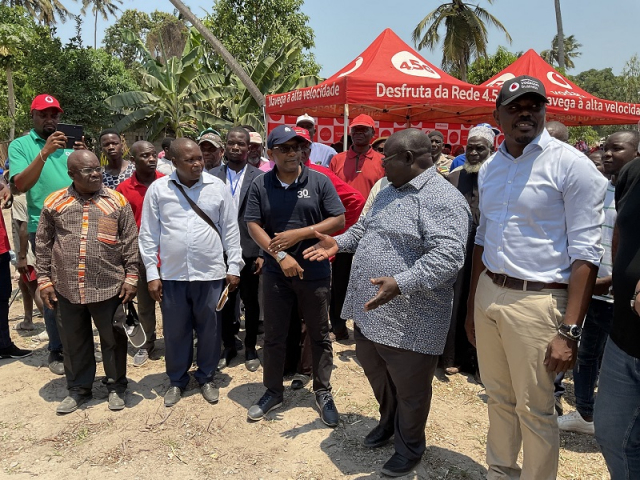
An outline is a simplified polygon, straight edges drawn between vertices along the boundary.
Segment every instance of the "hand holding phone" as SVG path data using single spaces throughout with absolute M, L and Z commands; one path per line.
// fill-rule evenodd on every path
M 65 134 L 67 140 L 65 148 L 69 149 L 73 149 L 76 143 L 83 141 L 83 127 L 79 125 L 73 125 L 69 124 L 59 123 L 57 129 L 57 130 Z

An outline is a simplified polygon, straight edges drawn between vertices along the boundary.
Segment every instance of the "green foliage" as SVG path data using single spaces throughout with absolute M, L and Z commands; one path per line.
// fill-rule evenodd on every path
M 124 11 L 120 18 L 111 26 L 106 29 L 103 43 L 106 51 L 123 61 L 128 69 L 137 68 L 143 56 L 135 44 L 125 41 L 125 29 L 133 32 L 141 41 L 154 58 L 161 60 L 164 56 L 168 57 L 181 55 L 189 33 L 189 29 L 183 20 L 174 15 L 156 10 L 150 14 L 133 9 L 129 9 Z
M 505 47 L 499 46 L 495 54 L 477 58 L 469 67 L 467 81 L 473 84 L 480 85 L 492 77 L 506 68 L 518 59 L 522 54 L 522 52 L 514 53 L 508 51 Z
M 504 33 L 510 44 L 511 38 L 506 29 L 499 20 L 482 7 L 458 0 L 453 0 L 452 2 L 441 4 L 422 19 L 412 33 L 412 40 L 418 49 L 428 48 L 433 51 L 442 39 L 442 68 L 448 71 L 454 69 L 458 72 L 462 80 L 467 81 L 467 68 L 472 58 L 487 57 L 488 32 L 487 24 L 495 27 Z M 442 26 L 445 31 L 443 39 L 439 32 Z M 494 0 L 487 0 L 491 5 Z
M 44 25 L 50 26 L 56 23 L 56 16 L 60 21 L 65 22 L 68 17 L 72 16 L 65 6 L 58 0 L 0 0 L 0 5 L 11 7 L 22 7 L 34 18 Z
M 135 45 L 142 59 L 142 71 L 141 88 L 114 95 L 106 99 L 106 104 L 121 117 L 116 126 L 121 132 L 139 126 L 146 126 L 149 138 L 153 141 L 161 135 L 182 136 L 194 136 L 199 130 L 199 125 L 216 123 L 220 119 L 203 108 L 206 102 L 218 97 L 219 93 L 215 87 L 221 84 L 223 79 L 220 74 L 212 73 L 205 62 L 200 61 L 203 55 L 202 46 L 196 38 L 188 40 L 180 57 L 170 57 L 164 65 L 156 59 L 134 32 L 125 30 L 122 38 L 127 42 Z
M 575 127 L 569 127 L 569 139 L 568 143 L 571 145 L 575 145 L 578 141 L 583 140 L 591 147 L 599 143 L 600 138 L 604 135 L 595 128 L 591 126 L 579 126 Z M 618 129 L 620 127 L 615 127 Z
M 261 60 L 260 55 L 264 53 L 274 57 L 280 47 L 288 44 L 295 39 L 300 42 L 303 52 L 289 68 L 288 74 L 296 71 L 304 75 L 317 75 L 321 67 L 316 63 L 314 55 L 308 51 L 315 46 L 313 29 L 308 25 L 309 18 L 300 11 L 304 0 L 217 0 L 214 4 L 212 13 L 204 18 L 203 22 L 240 63 L 254 65 Z M 218 71 L 222 70 L 223 64 L 212 50 L 208 50 L 212 65 L 219 67 Z M 261 47 L 269 38 L 270 50 L 265 52 Z
M 578 57 L 582 54 L 579 50 L 582 46 L 582 44 L 578 43 L 574 35 L 570 35 L 564 38 L 564 59 L 565 69 L 568 70 L 575 67 L 573 59 Z M 540 52 L 540 56 L 551 65 L 557 68 L 559 64 L 558 35 L 555 35 L 552 41 L 552 45 L 551 49 Z
M 97 25 L 98 17 L 101 16 L 104 20 L 108 20 L 110 15 L 115 17 L 119 9 L 117 3 L 122 4 L 122 0 L 82 0 L 81 14 L 86 15 L 88 6 L 91 6 L 91 10 L 94 16 L 94 48 L 97 48 Z

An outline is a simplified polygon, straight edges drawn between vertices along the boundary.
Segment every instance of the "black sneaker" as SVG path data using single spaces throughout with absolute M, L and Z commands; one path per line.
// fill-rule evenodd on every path
M 396 452 L 383 466 L 380 472 L 387 476 L 394 477 L 404 476 L 410 472 L 421 462 L 421 458 L 413 459 L 409 459 Z
M 0 350 L 0 358 L 4 359 L 9 358 L 17 359 L 26 357 L 32 355 L 32 350 L 21 349 L 12 343 L 11 346 Z
M 262 419 L 266 414 L 282 405 L 282 398 L 273 396 L 267 392 L 266 392 L 255 405 L 251 406 L 248 411 L 248 417 L 250 420 L 257 421 Z
M 340 418 L 331 393 L 329 392 L 325 392 L 316 394 L 316 404 L 320 411 L 320 417 L 325 424 L 330 427 L 335 428 L 339 423 Z

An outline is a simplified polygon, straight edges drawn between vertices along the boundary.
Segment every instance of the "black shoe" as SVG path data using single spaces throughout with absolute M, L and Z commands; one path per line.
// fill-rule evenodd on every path
M 385 475 L 392 477 L 397 477 L 405 475 L 413 470 L 415 466 L 419 464 L 422 458 L 413 459 L 413 460 L 408 459 L 396 452 L 382 467 L 381 472 Z
M 296 390 L 304 388 L 309 382 L 310 380 L 310 376 L 302 374 L 296 373 L 291 383 L 291 389 Z
M 64 375 L 64 369 L 63 356 L 61 352 L 55 352 L 53 351 L 49 353 L 48 364 L 49 370 L 53 373 L 57 375 Z
M 339 341 L 348 340 L 349 338 L 349 331 L 348 329 L 345 325 L 343 328 L 339 329 L 333 329 L 333 334 L 335 338 L 335 341 Z
M 219 398 L 219 390 L 213 382 L 209 382 L 201 385 L 201 391 L 204 398 L 208 403 L 214 404 L 218 402 Z
M 121 410 L 125 408 L 125 393 L 121 392 L 111 391 L 108 396 L 108 406 L 109 410 L 113 411 L 117 411 Z
M 63 415 L 71 413 L 76 410 L 83 404 L 90 400 L 92 398 L 92 394 L 87 394 L 83 395 L 76 392 L 72 392 L 57 406 L 56 413 L 59 415 Z
M 180 399 L 182 394 L 182 390 L 176 386 L 171 386 L 165 394 L 164 397 L 164 405 L 167 407 L 171 407 L 175 405 Z
M 254 349 L 247 349 L 245 356 L 245 366 L 249 371 L 254 372 L 260 367 L 261 363 L 256 350 Z
M 260 399 L 257 403 L 249 408 L 248 413 L 248 417 L 250 420 L 257 421 L 262 419 L 266 414 L 282 405 L 282 398 L 273 396 L 267 392 Z
M 316 404 L 320 411 L 320 417 L 325 424 L 333 428 L 337 426 L 339 423 L 340 418 L 331 393 L 329 392 L 325 392 L 316 394 Z
M 374 429 L 369 432 L 364 439 L 363 445 L 368 448 L 377 448 L 386 445 L 393 436 L 394 432 L 393 431 L 389 432 L 384 429 L 379 423 Z
M 0 358 L 4 359 L 9 358 L 17 359 L 26 357 L 32 355 L 32 350 L 21 349 L 12 343 L 9 347 L 0 350 Z
M 237 356 L 237 350 L 234 348 L 229 348 L 225 347 L 222 352 L 218 365 L 217 370 L 221 370 L 225 368 L 230 364 L 231 360 Z

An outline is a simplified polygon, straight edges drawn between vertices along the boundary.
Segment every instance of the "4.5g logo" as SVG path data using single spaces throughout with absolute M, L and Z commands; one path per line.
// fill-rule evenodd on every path
M 302 190 L 298 190 L 297 195 L 299 199 L 306 199 L 311 198 L 307 189 L 300 189 Z

